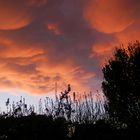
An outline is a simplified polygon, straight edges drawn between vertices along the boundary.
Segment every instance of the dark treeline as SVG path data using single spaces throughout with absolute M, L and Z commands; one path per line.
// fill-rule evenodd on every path
M 116 49 L 113 56 L 103 68 L 104 79 L 102 85 L 103 92 L 105 96 L 101 96 L 98 92 L 93 94 L 91 93 L 82 95 L 82 98 L 76 97 L 76 93 L 72 93 L 70 85 L 68 87 L 65 91 L 60 93 L 60 95 L 56 95 L 56 99 L 52 100 L 48 98 L 39 101 L 38 110 L 33 106 L 28 106 L 24 98 L 21 98 L 19 102 L 15 103 L 10 101 L 11 100 L 7 98 L 6 105 L 7 110 L 5 112 L 1 112 L 0 117 L 0 140 L 10 140 L 14 139 L 25 140 L 34 140 L 57 139 L 66 139 L 71 140 L 75 139 L 86 140 L 91 139 L 95 140 L 122 139 L 134 140 L 140 138 L 140 43 L 137 41 L 134 43 L 129 44 L 126 48 L 122 47 Z
M 72 124 L 68 122 L 63 118 L 58 118 L 54 119 L 50 116 L 40 115 L 31 115 L 27 116 L 24 116 L 16 118 L 13 117 L 3 118 L 0 119 L 0 139 L 3 140 L 31 140 L 59 139 L 74 140 L 82 139 L 85 140 L 91 139 L 96 140 L 106 140 L 111 139 L 109 140 L 116 139 L 127 139 L 132 140 L 139 139 L 140 134 L 140 130 L 139 129 L 125 128 L 118 129 L 108 122 L 104 120 L 99 120 L 94 124 L 90 123 L 92 124 L 87 123 L 81 124 L 76 123 Z

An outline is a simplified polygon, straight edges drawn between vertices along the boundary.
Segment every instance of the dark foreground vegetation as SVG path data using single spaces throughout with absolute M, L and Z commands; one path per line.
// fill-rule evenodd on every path
M 0 140 L 34 140 L 57 139 L 76 140 L 80 139 L 87 140 L 93 139 L 94 140 L 103 140 L 122 139 L 135 140 L 140 139 L 140 44 L 137 40 L 134 44 L 129 44 L 127 48 L 124 49 L 123 47 L 115 50 L 114 55 L 103 68 L 104 80 L 102 84 L 103 91 L 105 96 L 101 96 L 98 92 L 95 94 L 90 93 L 85 95 L 81 98 L 76 98 L 76 93 L 71 93 L 71 88 L 69 84 L 67 90 L 56 96 L 55 102 L 47 97 L 44 101 L 40 100 L 39 105 L 37 111 L 34 106 L 28 106 L 24 98 L 21 98 L 19 102 L 15 103 L 10 101 L 8 98 L 6 102 L 7 111 L 0 114 Z
M 121 139 L 136 140 L 140 138 L 140 131 L 139 129 L 125 128 L 118 129 L 110 124 L 109 122 L 105 122 L 104 120 L 99 120 L 94 124 L 71 124 L 67 122 L 64 118 L 60 118 L 54 119 L 51 117 L 47 117 L 43 115 L 39 115 L 35 116 L 33 115 L 29 115 L 31 116 L 25 116 L 17 118 L 11 117 L 5 119 L 3 118 L 0 119 L 0 139 L 5 140 L 43 140 L 47 139 L 76 140 L 86 140 L 91 139 L 96 140 Z

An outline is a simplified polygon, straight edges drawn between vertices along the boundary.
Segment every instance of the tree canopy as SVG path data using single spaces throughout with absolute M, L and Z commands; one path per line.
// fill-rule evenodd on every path
M 106 96 L 108 100 L 108 112 L 111 118 L 116 122 L 118 122 L 122 124 L 126 124 L 128 126 L 137 126 L 140 120 L 140 43 L 137 41 L 133 43 L 130 43 L 127 47 L 123 48 L 125 47 L 116 48 L 113 56 L 103 68 L 102 70 L 104 75 L 104 80 L 102 84 L 103 91 Z

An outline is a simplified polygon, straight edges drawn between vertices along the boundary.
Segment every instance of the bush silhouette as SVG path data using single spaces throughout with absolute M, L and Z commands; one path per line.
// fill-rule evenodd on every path
M 43 115 L 31 115 L 29 116 L 24 116 L 16 118 L 12 117 L 0 119 L 0 139 L 5 139 L 4 138 L 4 135 L 6 140 L 18 140 L 16 139 L 25 140 L 36 140 L 53 139 L 67 139 L 68 128 L 67 125 L 66 121 L 64 118 L 60 118 L 54 119 L 51 117 L 50 117 Z M 2 137 L 3 135 L 3 138 Z
M 119 124 L 123 127 L 138 127 L 140 120 L 140 44 L 137 40 L 135 43 L 132 43 L 127 46 L 127 48 L 117 48 L 115 51 L 113 58 L 109 60 L 107 64 L 103 67 L 104 80 L 102 84 L 103 91 L 107 98 L 109 107 L 107 108 L 110 116 L 113 121 L 118 125 Z
M 103 118 L 104 113 L 105 115 L 104 108 L 104 103 L 100 101 L 99 102 L 95 102 L 94 97 L 99 95 L 90 93 L 82 96 L 82 100 L 77 98 L 74 92 L 72 97 L 71 95 L 71 88 L 69 84 L 68 87 L 65 91 L 60 93 L 60 95 L 56 95 L 56 99 L 54 101 L 47 97 L 45 98 L 44 103 L 43 105 L 42 100 L 41 98 L 39 101 L 39 107 L 36 111 L 34 106 L 32 105 L 27 105 L 26 102 L 25 98 L 20 98 L 19 102 L 13 102 L 8 98 L 5 105 L 6 105 L 7 109 L 5 113 L 1 113 L 0 116 L 0 140 L 9 140 L 14 139 L 14 140 L 18 139 L 23 140 L 33 140 L 56 139 L 74 139 L 73 135 L 75 132 L 75 127 L 77 131 L 81 130 L 82 129 L 77 129 L 76 125 L 83 124 L 83 126 L 87 126 L 87 127 L 83 128 L 83 133 L 85 128 L 89 128 L 88 125 L 93 124 L 100 118 Z M 76 130 L 76 134 L 77 136 L 77 132 Z

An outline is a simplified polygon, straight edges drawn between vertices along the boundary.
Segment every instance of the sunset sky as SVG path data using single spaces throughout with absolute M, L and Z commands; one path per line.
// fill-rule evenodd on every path
M 56 81 L 58 85 L 58 89 L 64 90 L 67 84 L 71 84 L 73 90 L 80 92 L 101 90 L 101 83 L 103 79 L 101 68 L 111 55 L 113 49 L 123 43 L 126 44 L 129 42 L 140 39 L 140 0 L 0 0 L 0 102 L 5 102 L 6 97 L 13 97 L 15 100 L 19 95 L 27 96 L 33 102 L 42 96 L 50 95 L 54 90 Z

